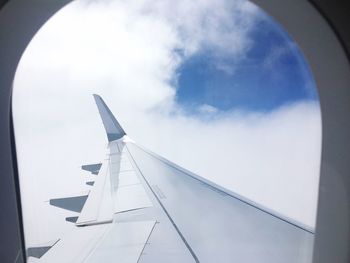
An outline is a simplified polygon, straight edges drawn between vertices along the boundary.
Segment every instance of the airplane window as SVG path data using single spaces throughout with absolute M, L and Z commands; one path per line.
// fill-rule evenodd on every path
M 321 151 L 321 115 L 315 81 L 301 51 L 288 33 L 272 18 L 257 6 L 245 0 L 196 1 L 95 1 L 81 0 L 68 5 L 51 18 L 36 35 L 26 49 L 16 72 L 13 95 L 13 114 L 18 163 L 26 247 L 28 260 L 59 258 L 64 253 L 73 258 L 95 260 L 119 257 L 122 263 L 130 254 L 141 262 L 165 262 L 171 254 L 178 262 L 199 261 L 214 258 L 230 262 L 235 258 L 245 262 L 278 261 L 281 256 L 293 262 L 311 262 L 316 213 Z M 132 243 L 129 253 L 120 247 Z M 112 251 L 111 244 L 122 244 Z M 92 240 L 88 245 L 80 240 Z M 139 233 L 132 237 L 126 233 Z

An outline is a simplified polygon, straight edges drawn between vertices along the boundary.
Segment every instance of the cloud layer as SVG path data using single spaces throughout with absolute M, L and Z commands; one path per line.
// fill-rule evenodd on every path
M 321 130 L 319 106 L 316 102 L 302 102 L 289 105 L 268 113 L 241 112 L 235 111 L 219 112 L 210 105 L 202 105 L 198 110 L 201 114 L 188 116 L 176 102 L 177 81 L 177 68 L 189 57 L 202 52 L 213 52 L 219 61 L 227 56 L 244 57 L 251 44 L 250 32 L 261 15 L 259 9 L 246 1 L 188 1 L 145 1 L 80 1 L 70 4 L 51 19 L 40 31 L 28 47 L 21 61 L 15 78 L 13 106 L 25 225 L 26 239 L 29 243 L 41 242 L 60 234 L 63 228 L 71 227 L 63 224 L 65 212 L 50 208 L 44 201 L 54 197 L 86 190 L 79 165 L 103 160 L 106 145 L 104 131 L 91 95 L 98 92 L 105 100 L 131 138 L 155 152 L 196 173 L 286 216 L 310 226 L 314 226 L 318 185 L 320 154 Z M 49 221 L 60 227 L 53 229 L 44 224 Z M 36 214 L 46 211 L 44 216 L 38 219 Z

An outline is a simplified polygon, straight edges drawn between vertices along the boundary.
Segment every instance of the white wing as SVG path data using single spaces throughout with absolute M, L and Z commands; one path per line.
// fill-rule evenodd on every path
M 51 247 L 30 249 L 39 262 L 270 262 L 310 262 L 312 254 L 313 233 L 305 228 L 271 213 L 204 179 L 139 146 L 129 139 L 102 99 L 99 95 L 94 95 L 108 138 L 108 154 L 101 164 L 86 165 L 81 168 L 96 174 L 96 180 L 88 183 L 92 186 L 91 192 L 84 196 L 50 200 L 50 204 L 81 213 L 78 217 L 66 218 L 77 226 L 74 231 L 63 237 Z

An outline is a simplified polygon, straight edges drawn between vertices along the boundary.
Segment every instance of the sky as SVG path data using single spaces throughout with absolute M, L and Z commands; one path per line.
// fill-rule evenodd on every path
M 82 0 L 73 2 L 54 15 L 40 30 L 30 43 L 20 61 L 14 81 L 13 112 L 26 242 L 31 245 L 43 243 L 60 235 L 71 226 L 64 223 L 64 218 L 74 214 L 48 206 L 47 199 L 87 192 L 86 173 L 80 170 L 80 165 L 98 162 L 104 158 L 107 141 L 92 95 L 96 93 L 102 96 L 128 135 L 136 142 L 183 167 L 282 215 L 312 228 L 315 224 L 321 149 L 321 118 L 316 87 L 306 62 L 297 45 L 276 22 L 256 6 L 245 0 L 163 1 L 138 0 L 124 1 L 99 0 L 95 1 Z
M 190 109 L 195 105 L 209 105 L 223 111 L 238 109 L 261 112 L 271 111 L 286 104 L 303 100 L 312 101 L 318 100 L 315 86 L 304 60 L 295 44 L 277 27 L 275 22 L 269 19 L 258 23 L 249 35 L 255 43 L 245 55 L 247 56 L 238 60 L 233 56 L 224 57 L 223 62 L 208 52 L 201 52 L 186 60 L 178 69 L 178 78 L 176 99 L 179 104 Z M 217 65 L 222 62 L 224 65 Z

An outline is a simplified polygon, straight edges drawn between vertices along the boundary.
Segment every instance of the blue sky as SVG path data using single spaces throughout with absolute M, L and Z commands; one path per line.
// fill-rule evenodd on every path
M 261 16 L 255 23 L 250 33 L 251 45 L 243 56 L 228 55 L 224 56 L 219 56 L 207 49 L 185 60 L 178 70 L 177 91 L 176 98 L 177 102 L 190 113 L 195 112 L 197 107 L 204 104 L 210 105 L 222 111 L 239 110 L 264 112 L 273 110 L 283 105 L 303 100 L 310 101 L 317 101 L 318 97 L 314 81 L 302 54 L 296 45 L 282 28 L 278 26 L 276 22 L 261 12 Z

